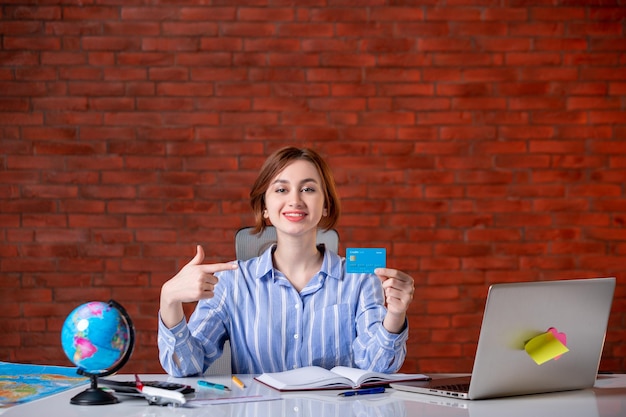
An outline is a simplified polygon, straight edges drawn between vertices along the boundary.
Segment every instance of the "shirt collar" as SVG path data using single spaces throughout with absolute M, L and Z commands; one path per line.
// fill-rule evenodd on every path
M 343 279 L 343 270 L 341 257 L 334 252 L 324 247 L 323 250 L 323 260 L 320 273 L 328 277 L 340 280 Z M 267 249 L 257 258 L 256 273 L 252 274 L 259 279 L 273 277 L 273 273 L 274 267 L 272 259 L 272 254 L 276 248 L 276 244 L 274 244 Z

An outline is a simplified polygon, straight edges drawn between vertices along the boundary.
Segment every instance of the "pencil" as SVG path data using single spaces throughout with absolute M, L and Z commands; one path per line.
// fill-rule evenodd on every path
M 245 385 L 237 376 L 233 375 L 231 379 L 238 387 L 242 389 L 245 388 Z

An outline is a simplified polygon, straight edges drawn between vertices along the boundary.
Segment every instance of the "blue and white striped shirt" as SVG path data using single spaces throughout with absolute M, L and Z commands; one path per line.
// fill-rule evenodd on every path
M 224 271 L 216 274 L 219 278 L 213 298 L 199 301 L 188 323 L 184 319 L 170 330 L 159 320 L 158 342 L 160 361 L 165 371 L 175 377 L 202 374 L 221 353 L 224 341 L 229 339 L 231 344 L 233 373 L 252 374 L 281 371 L 311 365 L 316 365 L 329 369 L 338 364 L 383 372 L 395 372 L 402 366 L 406 355 L 406 342 L 408 338 L 408 323 L 400 334 L 389 333 L 381 324 L 386 314 L 382 285 L 378 277 L 372 274 L 345 274 L 345 259 L 326 249 L 321 269 L 301 292 L 297 291 L 282 273 L 274 268 L 272 262 L 272 247 L 256 258 L 239 262 L 239 269 Z

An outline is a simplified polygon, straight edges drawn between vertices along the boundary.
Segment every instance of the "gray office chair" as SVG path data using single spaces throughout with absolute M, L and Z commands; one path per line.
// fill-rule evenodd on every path
M 262 233 L 257 235 L 251 234 L 253 227 L 246 227 L 238 230 L 235 237 L 236 253 L 237 260 L 246 260 L 258 256 L 266 250 L 271 245 L 276 242 L 276 229 L 272 226 L 268 226 Z M 317 244 L 323 243 L 327 248 L 336 253 L 338 252 L 339 238 L 337 231 L 333 229 L 326 231 L 318 228 L 317 237 Z
M 268 226 L 261 234 L 255 235 L 251 233 L 253 227 L 246 227 L 238 230 L 235 236 L 236 256 L 237 260 L 246 260 L 258 256 L 262 253 L 271 245 L 276 242 L 276 229 L 272 226 Z M 224 375 L 232 373 L 231 354 L 230 342 L 226 340 L 222 356 L 215 361 L 204 374 L 207 375 Z M 339 244 L 339 238 L 338 234 L 334 229 L 326 231 L 319 229 L 317 235 L 317 242 L 325 244 L 327 248 L 337 253 Z
M 203 375 L 228 375 L 232 374 L 231 354 L 231 350 L 229 341 L 227 340 L 224 345 L 223 354 L 214 362 L 211 365 Z

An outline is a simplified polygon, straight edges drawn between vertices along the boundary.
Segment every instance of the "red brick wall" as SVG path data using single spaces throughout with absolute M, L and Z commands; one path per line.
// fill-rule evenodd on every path
M 405 371 L 469 371 L 471 367 L 486 290 L 489 283 L 614 275 L 619 279 L 601 368 L 626 372 L 626 183 L 626 6 L 620 0 L 509 0 L 387 1 L 383 0 L 241 1 L 42 1 L 6 0 L 0 7 L 0 333 L 0 360 L 70 365 L 60 348 L 59 336 L 64 317 L 83 301 L 115 299 L 127 307 L 138 329 L 138 347 L 125 371 L 160 372 L 155 345 L 159 287 L 194 255 L 194 244 L 203 244 L 212 262 L 234 258 L 233 235 L 239 227 L 252 223 L 246 196 L 257 169 L 269 152 L 285 144 L 310 145 L 326 155 L 336 174 L 345 209 L 339 229 L 343 245 L 387 246 L 390 265 L 408 270 L 416 279 L 417 293 L 410 311 L 411 334 Z

